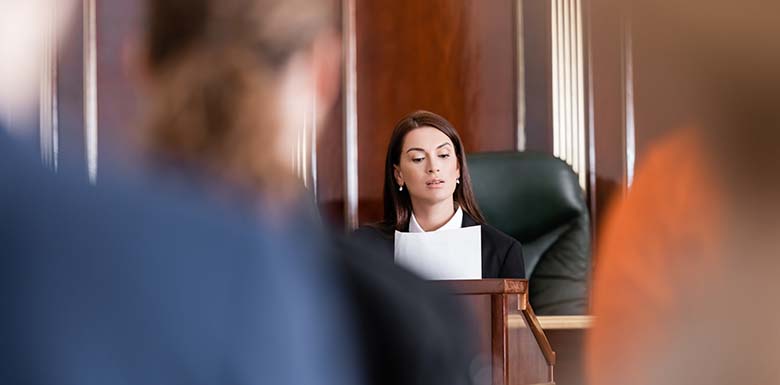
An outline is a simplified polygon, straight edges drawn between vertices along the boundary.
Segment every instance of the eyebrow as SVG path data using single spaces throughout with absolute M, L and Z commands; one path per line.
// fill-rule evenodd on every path
M 426 151 L 421 148 L 410 148 L 405 152 L 418 151 L 424 152 Z M 450 146 L 452 145 L 448 142 L 445 142 L 435 148 L 438 149 L 442 148 L 446 146 Z

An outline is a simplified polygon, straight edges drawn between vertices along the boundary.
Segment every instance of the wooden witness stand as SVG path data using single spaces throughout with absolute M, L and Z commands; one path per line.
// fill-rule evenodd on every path
M 521 279 L 483 279 L 477 280 L 436 281 L 433 283 L 463 298 L 472 309 L 479 329 L 478 340 L 481 351 L 491 358 L 492 376 L 491 385 L 554 384 L 553 369 L 555 362 L 555 355 L 528 301 L 528 281 Z

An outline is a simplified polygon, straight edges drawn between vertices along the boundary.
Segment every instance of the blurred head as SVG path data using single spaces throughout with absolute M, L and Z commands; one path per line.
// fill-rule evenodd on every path
M 634 60 L 647 80 L 640 99 L 649 116 L 678 116 L 676 127 L 691 126 L 695 134 L 681 146 L 660 147 L 655 159 L 648 158 L 644 165 L 664 172 L 639 174 L 619 216 L 625 217 L 604 235 L 607 252 L 600 252 L 594 295 L 594 310 L 599 321 L 590 334 L 590 383 L 685 384 L 778 383 L 780 368 L 776 363 L 780 350 L 780 336 L 766 331 L 780 319 L 780 313 L 771 294 L 780 290 L 776 274 L 780 267 L 777 255 L 780 216 L 777 149 L 780 144 L 780 71 L 780 24 L 775 22 L 780 3 L 757 0 L 734 1 L 718 0 L 631 0 L 631 14 Z M 674 207 L 674 199 L 685 203 L 685 208 Z M 637 330 L 650 330 L 636 338 Z
M 36 114 L 34 108 L 37 95 L 41 63 L 47 48 L 47 42 L 51 45 L 66 27 L 73 10 L 74 0 L 0 0 L 0 72 L 0 123 L 10 117 L 6 115 L 13 112 L 14 116 Z
M 464 211 L 480 223 L 484 221 L 474 198 L 465 157 L 465 153 L 460 137 L 452 125 L 443 117 L 427 111 L 416 111 L 401 119 L 394 128 L 389 144 L 386 158 L 384 194 L 384 221 L 402 231 L 406 230 L 414 207 L 426 205 L 430 206 L 443 202 L 457 203 Z
M 780 5 L 760 0 L 746 0 L 739 3 L 725 0 L 693 0 L 682 2 L 663 0 L 631 0 L 635 62 L 646 75 L 648 86 L 640 90 L 648 115 L 679 117 L 678 125 L 694 126 L 706 141 L 704 147 L 711 149 L 712 162 L 718 165 L 729 188 L 748 186 L 757 188 L 775 180 L 776 150 L 780 136 L 777 126 L 780 121 L 780 111 L 777 107 L 777 101 L 780 96 L 780 74 L 777 70 L 780 59 L 780 27 L 774 20 Z
M 332 2 L 327 0 L 147 0 L 148 27 L 145 38 L 145 67 L 148 96 L 147 132 L 149 145 L 155 154 L 178 163 L 194 163 L 239 185 L 253 189 L 278 190 L 291 180 L 290 158 L 297 129 L 310 109 L 327 112 L 337 93 L 340 46 L 333 29 L 331 14 Z

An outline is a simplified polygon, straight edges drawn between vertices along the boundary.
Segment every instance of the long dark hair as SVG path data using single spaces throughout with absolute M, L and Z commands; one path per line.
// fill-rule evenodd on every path
M 473 193 L 464 150 L 461 139 L 452 124 L 442 117 L 432 112 L 420 110 L 411 113 L 400 120 L 396 125 L 391 136 L 387 152 L 385 165 L 384 198 L 384 225 L 391 226 L 400 231 L 406 231 L 411 217 L 412 209 L 411 199 L 408 190 L 398 191 L 399 186 L 394 178 L 394 166 L 399 165 L 404 138 L 412 130 L 423 127 L 433 127 L 445 134 L 453 143 L 461 174 L 460 183 L 455 186 L 454 200 L 461 208 L 467 214 L 480 224 L 484 224 L 485 220 L 477 204 Z

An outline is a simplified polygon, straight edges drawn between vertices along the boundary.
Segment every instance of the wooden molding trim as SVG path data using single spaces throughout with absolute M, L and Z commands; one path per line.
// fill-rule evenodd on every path
M 436 285 L 444 288 L 454 294 L 461 295 L 468 294 L 472 295 L 485 294 L 526 294 L 528 287 L 528 281 L 524 279 L 481 279 L 479 280 L 465 280 L 443 281 L 432 281 Z
M 551 346 L 538 319 L 534 313 L 531 306 L 527 306 L 522 311 L 522 313 L 538 343 L 549 366 L 554 366 L 556 361 L 556 355 Z M 507 321 L 508 326 L 511 325 L 509 319 Z
M 577 329 L 588 329 L 593 326 L 594 318 L 593 316 L 583 315 L 577 315 L 573 316 L 539 316 L 538 320 L 543 330 L 554 330 Z

